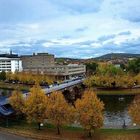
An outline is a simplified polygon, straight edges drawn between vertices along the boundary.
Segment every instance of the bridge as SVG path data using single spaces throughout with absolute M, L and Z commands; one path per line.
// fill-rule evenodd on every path
M 57 84 L 53 86 L 46 88 L 41 89 L 45 92 L 46 96 L 47 95 L 55 91 L 63 91 L 69 88 L 77 85 L 81 83 L 83 83 L 84 79 L 80 78 L 78 78 L 71 80 L 67 80 L 60 84 Z M 13 112 L 14 114 L 14 110 L 9 106 L 7 106 L 9 103 L 9 101 L 7 97 L 4 97 L 0 98 L 0 114 L 4 116 L 8 116 L 12 114 Z M 29 92 L 23 92 L 23 97 L 24 97 L 28 96 Z

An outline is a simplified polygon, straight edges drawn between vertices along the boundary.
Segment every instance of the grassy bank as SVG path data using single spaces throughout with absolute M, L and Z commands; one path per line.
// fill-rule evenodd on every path
M 21 90 L 29 90 L 30 88 L 30 86 L 28 86 L 20 84 L 16 84 L 8 83 L 0 82 L 0 89 L 11 90 L 17 89 L 17 88 Z
M 140 88 L 136 88 L 138 89 L 122 89 L 118 90 L 120 89 L 114 90 L 104 90 L 94 89 L 95 92 L 99 95 L 136 95 L 140 94 Z
M 40 140 L 61 140 L 88 140 L 87 134 L 82 128 L 76 127 L 66 126 L 61 128 L 61 135 L 57 135 L 56 128 L 51 124 L 45 124 L 42 128 L 41 130 L 37 130 L 37 125 L 35 124 L 27 124 L 26 121 L 14 122 L 14 121 L 9 123 L 9 127 L 7 128 L 5 127 L 5 123 L 1 123 L 0 126 L 0 131 L 8 132 L 14 134 L 22 136 Z M 140 138 L 140 129 L 100 129 L 94 133 L 92 138 L 89 139 L 98 140 L 139 140 Z

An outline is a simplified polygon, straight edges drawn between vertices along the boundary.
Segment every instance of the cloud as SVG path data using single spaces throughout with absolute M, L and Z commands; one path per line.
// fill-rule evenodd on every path
M 130 1 L 126 0 L 105 0 L 102 6 L 102 13 L 103 11 L 105 15 L 107 15 L 111 16 L 115 18 L 121 18 L 125 20 L 127 20 L 131 22 L 139 22 L 140 20 L 140 1 L 138 0 L 132 0 L 134 1 L 128 0 Z
M 97 12 L 100 8 L 101 4 L 103 1 L 104 0 L 93 0 L 95 1 L 91 0 L 85 0 L 87 1 L 81 0 L 69 0 L 71 1 L 65 0 L 50 0 L 51 2 L 55 4 L 55 5 L 59 7 L 59 9 L 64 11 L 69 12 L 72 14 L 80 14 L 93 12 Z
M 132 1 L 124 0 L 82 0 L 26 0 L 22 1 L 16 0 L 0 0 L 0 33 L 1 31 L 0 40 L 0 51 L 4 48 L 7 50 L 11 49 L 17 53 L 22 54 L 29 54 L 33 52 L 47 52 L 63 57 L 73 57 L 84 58 L 93 57 L 107 53 L 114 52 L 131 52 L 136 53 L 139 51 L 140 25 L 139 19 L 140 15 L 140 0 L 134 0 Z
M 78 28 L 74 31 L 77 32 L 83 32 L 89 29 L 87 28 L 89 27 L 80 27 L 82 28 Z
M 125 32 L 121 32 L 117 35 L 131 35 L 131 32 L 129 31 L 123 31 Z
M 110 35 L 105 35 L 98 38 L 98 40 L 102 42 L 107 40 L 115 38 L 116 35 L 114 34 Z
M 83 41 L 83 42 L 76 43 L 62 44 L 64 42 L 59 40 L 39 40 L 35 42 L 28 42 L 27 44 L 27 41 L 23 42 L 16 42 L 11 45 L 7 46 L 6 50 L 8 51 L 12 48 L 13 52 L 18 53 L 21 55 L 26 54 L 30 54 L 34 52 L 48 52 L 52 54 L 55 54 L 56 57 L 66 57 L 79 58 L 83 58 L 96 57 L 103 54 L 115 52 L 119 52 L 134 53 L 140 51 L 140 38 L 134 39 L 133 38 L 129 40 L 124 40 L 126 41 L 119 43 L 121 44 L 116 44 L 115 40 L 109 42 L 109 41 L 103 44 L 101 42 L 97 42 L 92 40 L 91 41 L 87 41 L 87 43 Z M 10 41 L 9 43 L 11 44 Z M 1 44 L 1 41 L 0 43 Z M 6 43 L 5 44 L 6 46 Z M 1 49 L 1 46 L 0 47 Z

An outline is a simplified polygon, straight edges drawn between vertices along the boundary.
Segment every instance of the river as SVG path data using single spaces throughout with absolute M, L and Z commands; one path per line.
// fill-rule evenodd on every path
M 135 96 L 136 95 L 99 95 L 101 96 L 97 96 L 104 102 L 105 106 L 104 115 L 104 127 L 107 128 L 123 128 L 121 127 L 125 124 L 127 127 L 131 127 L 132 123 L 131 119 L 128 113 L 128 108 L 129 106 L 132 102 Z

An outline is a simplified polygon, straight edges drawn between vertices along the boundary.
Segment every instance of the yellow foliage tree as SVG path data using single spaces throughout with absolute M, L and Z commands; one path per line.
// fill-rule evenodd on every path
M 24 110 L 23 110 L 26 116 L 29 123 L 32 122 L 36 122 L 38 125 L 38 129 L 40 129 L 40 124 L 43 123 L 44 120 L 46 116 L 45 111 L 46 113 L 46 109 L 47 97 L 43 91 L 40 87 L 39 85 L 36 85 L 32 88 L 31 89 L 29 95 L 25 102 Z
M 52 123 L 57 127 L 57 131 L 59 135 L 60 133 L 60 128 L 61 126 L 72 122 L 73 120 L 74 122 L 74 119 L 75 109 L 67 103 L 62 93 L 60 92 L 55 92 L 53 93 L 52 93 L 48 99 L 47 107 L 47 111 L 46 113 L 47 117 L 50 121 Z
M 104 106 L 103 102 L 100 101 L 97 97 L 95 93 L 91 90 L 86 90 L 83 95 L 82 99 L 78 99 L 75 104 L 76 110 L 78 114 L 77 117 L 77 119 L 80 123 L 84 129 L 88 131 L 90 138 L 92 135 L 92 130 L 94 130 L 101 127 L 103 124 L 103 112 Z
M 138 124 L 139 126 L 140 124 L 140 96 L 136 96 L 134 100 L 130 106 L 129 109 L 129 111 L 128 111 L 134 123 Z
M 135 79 L 135 83 L 136 81 L 139 86 L 140 84 L 140 73 L 136 75 L 134 79 Z
M 13 91 L 11 97 L 10 96 L 9 101 L 11 105 L 18 115 L 22 114 L 22 113 L 24 106 L 24 102 L 25 104 L 22 92 L 18 90 L 14 90 L 16 91 Z

